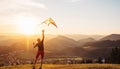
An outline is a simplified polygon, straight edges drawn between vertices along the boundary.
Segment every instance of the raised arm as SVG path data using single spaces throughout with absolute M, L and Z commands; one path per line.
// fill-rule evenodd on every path
M 44 38 L 45 38 L 44 34 L 44 30 L 42 30 L 42 42 L 44 42 Z

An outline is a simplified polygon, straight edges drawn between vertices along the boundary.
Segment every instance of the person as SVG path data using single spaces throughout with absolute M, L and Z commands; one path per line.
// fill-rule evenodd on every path
M 36 48 L 37 46 L 38 49 L 34 63 L 33 68 L 34 69 L 35 69 L 35 65 L 40 55 L 41 57 L 41 62 L 40 69 L 42 69 L 43 60 L 44 56 L 44 37 L 45 39 L 44 34 L 44 30 L 42 30 L 42 41 L 39 37 L 37 40 L 37 42 L 38 43 L 34 44 L 34 48 Z

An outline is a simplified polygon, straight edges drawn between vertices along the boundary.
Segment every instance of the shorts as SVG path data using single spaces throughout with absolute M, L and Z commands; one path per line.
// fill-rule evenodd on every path
M 45 58 L 44 57 L 44 51 L 38 51 L 36 55 L 36 59 L 37 57 L 38 59 L 41 54 L 41 59 Z

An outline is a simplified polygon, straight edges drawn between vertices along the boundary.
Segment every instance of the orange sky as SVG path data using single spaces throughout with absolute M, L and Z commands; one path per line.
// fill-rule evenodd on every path
M 107 34 L 118 33 L 120 34 L 120 12 L 120 1 L 118 0 L 51 0 L 53 1 L 49 0 L 1 0 L 0 3 L 0 33 L 16 33 L 31 34 L 35 34 L 40 32 L 43 27 L 46 29 L 46 33 L 53 34 Z M 58 29 L 52 26 L 46 27 L 42 26 L 38 26 L 38 24 L 39 24 L 48 18 L 51 17 L 54 19 L 58 26 Z

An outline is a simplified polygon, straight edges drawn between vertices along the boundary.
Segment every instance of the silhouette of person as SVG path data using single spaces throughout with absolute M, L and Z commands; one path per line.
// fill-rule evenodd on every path
M 38 49 L 34 63 L 33 68 L 34 69 L 35 69 L 35 65 L 40 55 L 41 57 L 41 62 L 40 69 L 42 69 L 43 60 L 44 56 L 44 30 L 42 30 L 42 41 L 39 37 L 37 40 L 37 42 L 38 43 L 34 44 L 34 48 L 36 48 L 37 46 Z

